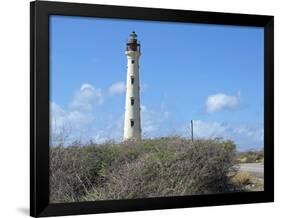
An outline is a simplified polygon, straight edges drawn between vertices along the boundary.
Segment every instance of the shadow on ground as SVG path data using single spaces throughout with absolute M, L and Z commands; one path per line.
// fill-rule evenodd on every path
M 23 207 L 19 207 L 21 208 L 17 208 L 17 209 L 21 214 L 29 216 L 29 208 Z

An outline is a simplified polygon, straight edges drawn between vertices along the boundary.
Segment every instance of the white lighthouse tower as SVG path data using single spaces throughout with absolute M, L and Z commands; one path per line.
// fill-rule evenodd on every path
M 140 109 L 140 93 L 139 70 L 139 59 L 141 54 L 140 49 L 140 45 L 138 42 L 136 33 L 133 31 L 130 35 L 126 45 L 126 49 L 125 53 L 127 57 L 127 71 L 126 94 L 125 110 L 124 129 L 124 140 L 136 139 L 137 140 L 141 139 L 141 132 Z

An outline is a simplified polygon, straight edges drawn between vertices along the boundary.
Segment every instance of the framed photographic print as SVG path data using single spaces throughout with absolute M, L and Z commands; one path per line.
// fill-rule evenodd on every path
M 31 96 L 31 142 L 30 215 L 34 217 L 127 211 L 267 202 L 274 201 L 273 130 L 273 73 L 274 69 L 273 46 L 273 16 L 146 8 L 39 1 L 34 1 L 30 6 Z

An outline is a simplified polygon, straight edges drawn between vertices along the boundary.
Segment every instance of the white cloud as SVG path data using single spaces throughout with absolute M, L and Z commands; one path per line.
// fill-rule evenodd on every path
M 199 120 L 194 120 L 194 136 L 198 138 L 221 138 L 233 140 L 237 144 L 238 148 L 243 150 L 263 147 L 264 134 L 263 125 L 247 125 L 243 124 L 237 125 L 215 122 L 207 122 Z
M 237 96 L 235 96 L 227 95 L 223 93 L 220 93 L 216 94 L 208 96 L 206 103 L 206 111 L 209 113 L 211 113 L 219 111 L 225 109 L 234 109 L 238 107 L 240 99 L 240 95 L 239 92 Z
M 219 137 L 223 137 L 223 136 L 227 130 L 227 125 L 223 123 L 213 122 L 206 122 L 199 120 L 195 120 L 193 121 L 194 127 L 194 134 L 199 137 L 206 138 L 212 138 Z
M 117 141 L 121 141 L 123 138 L 124 120 L 124 114 L 123 112 L 120 116 L 113 118 L 113 116 L 111 121 L 107 123 L 107 125 L 105 129 L 105 137 L 108 139 L 113 139 Z
M 51 116 L 52 143 L 56 143 L 57 139 L 65 138 L 67 134 L 68 139 L 67 140 L 71 141 L 79 139 L 83 136 L 89 134 L 93 131 L 93 124 L 95 121 L 95 110 L 97 106 L 103 104 L 104 100 L 101 89 L 95 87 L 89 84 L 83 84 L 80 89 L 76 91 L 72 100 L 69 105 L 66 109 L 62 109 L 59 105 L 54 102 L 50 102 Z
M 63 108 L 54 102 L 50 102 L 51 116 L 51 140 L 53 144 L 60 143 L 62 139 L 66 145 L 76 140 L 80 140 L 84 142 L 90 140 L 92 140 L 97 143 L 102 143 L 110 139 L 120 141 L 123 135 L 124 117 L 123 113 L 119 116 L 113 116 L 101 117 L 97 116 L 96 112 L 100 106 L 104 103 L 104 96 L 102 90 L 90 84 L 83 84 L 75 93 L 71 101 L 66 108 Z
M 55 145 L 63 139 L 65 144 L 66 143 L 83 138 L 82 136 L 87 135 L 91 129 L 91 127 L 95 121 L 95 117 L 93 113 L 89 111 L 90 112 L 84 112 L 80 110 L 64 110 L 59 107 L 56 103 L 52 102 L 51 105 L 51 140 Z
M 73 110 L 80 110 L 89 111 L 93 110 L 94 106 L 98 104 L 102 104 L 104 101 L 103 95 L 102 94 L 101 89 L 97 88 L 89 84 L 83 84 L 80 89 L 76 92 L 70 104 L 70 108 Z
M 109 93 L 110 95 L 121 94 L 125 92 L 126 90 L 126 86 L 124 82 L 122 81 L 118 82 L 117 82 L 113 84 L 109 87 Z
M 149 84 L 144 83 L 140 85 L 140 92 L 141 94 L 145 92 L 145 90 L 147 90 L 149 86 L 147 85 Z
M 150 137 L 160 128 L 164 121 L 168 119 L 169 116 L 169 112 L 163 108 L 163 107 L 158 110 L 153 110 L 146 107 L 145 105 L 141 105 L 141 116 L 142 134 L 145 136 Z
M 50 106 L 51 114 L 51 122 L 52 130 L 55 131 L 57 130 L 55 129 L 61 128 L 62 124 L 63 126 L 64 121 L 65 111 L 63 111 L 61 107 L 54 102 L 51 102 Z

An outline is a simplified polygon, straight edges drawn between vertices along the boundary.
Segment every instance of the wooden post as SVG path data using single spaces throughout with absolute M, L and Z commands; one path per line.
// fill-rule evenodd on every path
M 191 120 L 191 139 L 193 143 L 193 120 Z

